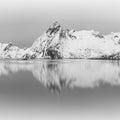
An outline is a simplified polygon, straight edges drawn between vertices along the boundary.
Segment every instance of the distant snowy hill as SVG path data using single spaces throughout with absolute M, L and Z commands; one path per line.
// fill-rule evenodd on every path
M 33 59 L 45 58 L 58 59 L 69 58 L 73 58 L 100 59 L 120 59 L 120 33 L 111 33 L 108 35 L 104 35 L 96 31 L 91 30 L 89 31 L 81 30 L 83 31 L 78 31 L 66 29 L 63 29 L 59 23 L 57 22 L 55 22 L 49 27 L 47 31 L 42 34 L 39 38 L 35 40 L 30 48 L 20 48 L 13 45 L 11 44 L 13 43 L 4 44 L 0 43 L 0 58 L 3 59 L 20 59 L 24 60 Z

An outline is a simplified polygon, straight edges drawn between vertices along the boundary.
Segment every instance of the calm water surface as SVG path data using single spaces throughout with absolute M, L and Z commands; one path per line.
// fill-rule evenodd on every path
M 0 64 L 0 120 L 74 120 L 116 120 L 120 120 L 120 61 L 115 61 L 93 60 L 59 60 L 53 61 L 49 60 L 29 61 L 2 61 L 1 59 Z

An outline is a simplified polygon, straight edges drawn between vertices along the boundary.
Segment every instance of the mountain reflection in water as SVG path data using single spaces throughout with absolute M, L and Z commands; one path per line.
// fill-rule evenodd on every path
M 51 90 L 59 92 L 63 89 L 66 88 L 90 88 L 98 87 L 101 85 L 107 84 L 113 86 L 119 86 L 120 84 L 120 66 L 119 61 L 114 61 L 94 60 L 60 60 L 56 61 L 48 60 L 41 60 L 39 61 L 0 61 L 0 76 L 5 75 L 7 75 L 22 71 L 28 71 L 32 73 L 34 77 L 35 78 L 45 86 Z

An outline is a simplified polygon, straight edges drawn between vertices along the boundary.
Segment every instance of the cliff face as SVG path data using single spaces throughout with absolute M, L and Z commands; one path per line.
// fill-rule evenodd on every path
M 0 43 L 0 58 L 19 59 L 27 60 L 28 59 L 50 58 L 54 59 L 73 58 L 85 58 L 111 59 L 120 59 L 120 33 L 112 33 L 108 35 L 103 35 L 100 33 L 92 30 L 88 31 L 82 30 L 83 31 L 78 31 L 66 29 L 63 29 L 59 23 L 57 22 L 55 22 L 45 32 L 39 38 L 34 41 L 32 46 L 29 48 L 22 48 L 24 49 L 15 46 L 10 43 L 8 44 L 4 44 Z

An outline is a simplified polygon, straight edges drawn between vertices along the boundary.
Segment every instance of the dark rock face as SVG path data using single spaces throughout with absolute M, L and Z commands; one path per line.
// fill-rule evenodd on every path
M 115 60 L 120 60 L 120 53 L 115 54 L 111 55 L 110 54 L 109 58 Z
M 60 40 L 62 38 L 66 38 L 66 34 L 67 32 L 65 30 L 61 29 L 60 34 Z
M 120 38 L 117 34 L 116 36 L 115 34 L 114 39 L 117 39 L 117 43 L 120 44 Z
M 49 55 L 51 59 L 62 59 L 62 58 L 59 52 L 57 52 L 59 51 L 54 49 L 54 48 L 50 48 L 46 50 L 47 54 L 48 57 Z
M 3 51 L 5 51 L 9 50 L 9 49 L 12 45 L 12 43 L 9 43 L 4 49 Z
M 100 60 L 101 59 L 110 60 L 120 60 L 120 52 L 115 54 L 114 54 L 107 56 L 108 55 L 101 56 Z
M 47 37 L 52 37 L 59 31 L 61 27 L 59 23 L 57 21 L 53 23 L 46 32 L 46 34 L 49 36 Z
M 32 59 L 36 59 L 36 55 L 34 54 L 29 58 Z
M 99 33 L 92 33 L 95 37 L 102 38 L 100 39 L 104 38 L 104 35 L 98 32 Z
M 62 58 L 60 52 L 59 53 L 60 49 L 59 51 L 60 47 L 60 43 L 61 39 L 65 37 L 66 35 L 66 31 L 65 31 L 62 29 L 61 28 L 60 24 L 58 22 L 54 22 L 49 28 L 46 32 L 47 38 L 44 43 L 45 44 L 43 50 L 42 49 L 43 54 L 44 55 L 42 56 L 47 58 L 48 57 L 52 59 L 61 59 Z M 58 37 L 56 42 L 54 38 L 56 37 L 56 36 L 59 31 L 59 36 Z
M 25 54 L 22 58 L 22 60 L 27 60 L 31 57 L 30 56 L 29 54 Z
M 34 53 L 33 55 L 25 54 L 22 58 L 22 60 L 31 60 L 36 58 L 36 55 Z

